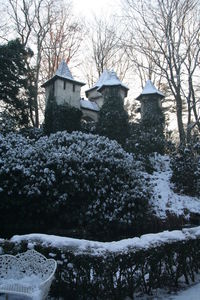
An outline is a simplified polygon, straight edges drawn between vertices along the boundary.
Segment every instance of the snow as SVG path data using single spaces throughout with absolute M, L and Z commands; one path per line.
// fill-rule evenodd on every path
M 56 75 L 61 77 L 64 78 L 72 80 L 74 80 L 74 79 L 67 65 L 67 63 L 63 60 L 62 60 L 55 74 Z
M 199 294 L 200 296 L 200 281 L 199 283 L 193 284 L 189 286 L 185 286 L 181 288 L 183 289 L 175 292 L 169 291 L 168 291 L 164 289 L 158 289 L 153 292 L 153 296 L 151 295 L 152 296 L 145 295 L 137 296 L 133 299 L 142 300 L 196 300 L 200 299 Z M 127 298 L 129 299 L 124 299 L 127 300 L 131 300 L 131 298 Z
M 14 278 L 10 279 L 0 279 L 0 287 L 3 288 L 5 287 L 6 289 L 7 284 L 12 285 L 13 284 L 23 285 L 25 287 L 29 288 L 29 287 L 33 288 L 39 286 L 41 283 L 41 278 L 35 275 L 31 275 L 29 276 L 24 276 L 23 278 L 19 279 Z
M 118 77 L 117 76 L 116 72 L 112 71 L 104 70 L 100 77 L 94 86 L 85 92 L 92 90 L 91 89 L 97 88 L 99 89 L 103 86 L 111 86 L 120 85 L 126 89 L 128 90 L 128 87 L 122 83 Z
M 170 297 L 166 299 L 169 300 L 196 300 L 200 298 L 200 283 L 197 284 L 191 287 L 184 291 L 181 291 L 178 295 L 170 296 Z
M 50 79 L 45 82 L 42 86 L 43 87 L 47 86 L 52 79 L 54 80 L 58 75 L 61 78 L 69 80 L 74 81 L 74 83 L 75 83 L 82 86 L 86 84 L 75 80 L 74 79 L 70 71 L 66 62 L 64 61 L 66 60 L 62 60 L 54 76 Z
M 152 80 L 147 80 L 147 81 L 144 88 L 142 92 L 136 99 L 139 99 L 141 95 L 156 94 L 160 95 L 160 96 L 164 97 L 164 94 L 157 89 L 156 88 L 151 81 Z
M 81 108 L 83 108 L 95 111 L 99 111 L 100 109 L 98 105 L 94 102 L 87 100 L 85 100 L 81 99 L 80 102 Z
M 190 213 L 195 213 L 200 212 L 200 199 L 196 197 L 192 197 L 178 194 L 173 191 L 173 185 L 169 182 L 172 175 L 172 171 L 170 167 L 170 160 L 168 156 L 157 156 L 154 161 L 156 170 L 151 177 L 151 181 L 154 187 L 153 193 L 153 197 L 150 203 L 156 215 L 162 219 L 166 218 L 168 212 L 177 216 L 185 215 L 185 217 L 189 219 Z
M 155 247 L 161 244 L 166 243 L 170 243 L 176 241 L 183 241 L 189 238 L 195 238 L 200 236 L 200 227 L 196 227 L 196 228 L 180 230 L 168 231 L 152 234 L 146 234 L 139 237 L 131 238 L 118 241 L 108 242 L 102 242 L 71 238 L 52 235 L 40 234 L 35 233 L 35 234 L 20 235 L 16 235 L 11 238 L 11 242 L 18 243 L 24 241 L 28 241 L 28 247 L 33 248 L 35 244 L 39 243 L 44 247 L 49 247 L 63 248 L 63 247 L 67 248 L 72 249 L 75 254 L 83 253 L 85 252 L 95 256 L 101 255 L 107 252 L 128 252 L 129 250 L 146 249 L 151 247 Z

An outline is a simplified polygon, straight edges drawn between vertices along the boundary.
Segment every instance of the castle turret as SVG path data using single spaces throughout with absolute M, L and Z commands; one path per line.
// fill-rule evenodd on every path
M 112 89 L 118 92 L 124 101 L 125 96 L 126 98 L 129 88 L 123 84 L 117 76 L 117 74 L 113 71 L 104 70 L 99 79 L 93 87 L 86 91 L 86 96 L 90 99 L 88 100 L 96 102 L 99 107 L 101 108 L 103 104 L 104 100 L 104 95 L 109 88 L 109 91 L 113 90 Z
M 141 121 L 145 120 L 152 119 L 159 117 L 162 107 L 161 100 L 165 97 L 163 93 L 156 89 L 156 88 L 151 81 L 152 80 L 147 80 L 146 84 L 142 92 L 136 99 L 137 101 L 138 99 L 141 103 Z
M 86 84 L 75 80 L 74 79 L 65 61 L 63 60 L 62 60 L 54 76 L 41 86 L 45 88 L 46 99 L 46 103 L 48 100 L 50 95 L 54 96 L 55 99 L 57 104 L 60 105 L 67 103 L 72 106 L 80 109 L 80 93 L 81 87 L 85 85 Z

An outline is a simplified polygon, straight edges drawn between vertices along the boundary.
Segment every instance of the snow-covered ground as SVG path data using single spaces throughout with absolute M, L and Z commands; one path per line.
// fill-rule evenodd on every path
M 133 299 L 144 300 L 199 300 L 200 298 L 200 283 L 199 283 L 190 287 L 185 290 L 181 291 L 176 294 L 172 295 L 168 295 L 162 291 L 158 291 L 157 295 L 155 296 L 153 296 L 137 297 Z M 9 300 L 27 300 L 30 298 L 26 297 L 25 297 L 10 295 L 9 298 Z M 0 300 L 5 300 L 5 296 L 1 295 L 3 296 L 0 296 Z M 54 300 L 54 298 L 48 298 L 48 300 Z M 131 298 L 126 298 L 127 300 L 131 300 Z
M 160 290 L 158 289 L 155 295 L 151 296 L 148 296 L 136 297 L 133 299 L 142 300 L 199 300 L 200 298 L 200 282 L 189 287 L 187 287 L 183 290 L 181 290 L 178 292 L 171 293 L 170 295 L 165 291 L 164 290 Z M 124 300 L 133 300 L 128 298 Z
M 170 179 L 172 175 L 172 171 L 170 168 L 170 160 L 168 156 L 157 156 L 155 159 L 155 164 L 154 166 L 156 170 L 151 176 L 151 180 L 154 186 L 154 196 L 151 202 L 152 207 L 158 217 L 165 219 L 167 215 L 167 212 L 174 214 L 178 216 L 183 215 L 188 219 L 190 212 L 196 213 L 200 213 L 200 199 L 196 197 L 191 197 L 183 195 L 179 195 L 172 190 L 172 184 L 170 183 Z

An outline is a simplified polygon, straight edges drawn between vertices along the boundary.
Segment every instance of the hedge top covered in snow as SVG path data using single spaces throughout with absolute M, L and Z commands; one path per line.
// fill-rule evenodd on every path
M 38 234 L 16 235 L 11 238 L 11 242 L 16 243 L 20 243 L 24 241 L 28 241 L 28 247 L 33 249 L 34 245 L 40 244 L 44 247 L 66 248 L 71 249 L 74 253 L 78 254 L 83 253 L 88 253 L 92 255 L 97 256 L 107 252 L 121 252 L 136 251 L 141 249 L 145 249 L 158 246 L 163 244 L 172 243 L 178 241 L 184 241 L 184 240 L 200 238 L 200 226 L 193 228 L 180 230 L 168 231 L 164 231 L 159 233 L 151 234 L 146 234 L 139 237 L 131 238 L 118 241 L 108 242 L 102 242 L 79 239 L 50 235 L 42 234 Z

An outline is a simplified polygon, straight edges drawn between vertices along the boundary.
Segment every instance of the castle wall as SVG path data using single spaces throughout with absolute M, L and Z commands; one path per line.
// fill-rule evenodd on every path
M 88 98 L 91 102 L 92 101 L 96 102 L 100 109 L 102 107 L 104 99 L 103 98 L 102 94 L 95 89 L 94 89 L 88 92 Z
M 149 116 L 152 117 L 154 115 L 156 116 L 158 112 L 158 109 L 161 108 L 161 102 L 159 98 L 157 97 L 149 96 L 145 96 L 147 97 L 143 97 L 143 99 L 141 101 L 141 119 L 143 119 Z
M 83 113 L 82 118 L 86 117 L 87 118 L 88 117 L 95 121 L 96 123 L 98 120 L 98 112 L 85 109 L 81 109 L 82 113 Z
M 80 109 L 80 92 L 81 86 L 77 85 L 75 85 L 72 83 L 68 81 L 65 81 L 60 79 L 56 79 L 54 83 L 54 95 L 56 99 L 57 104 L 60 105 L 67 103 L 70 105 Z M 64 86 L 64 82 L 65 84 L 65 89 Z

